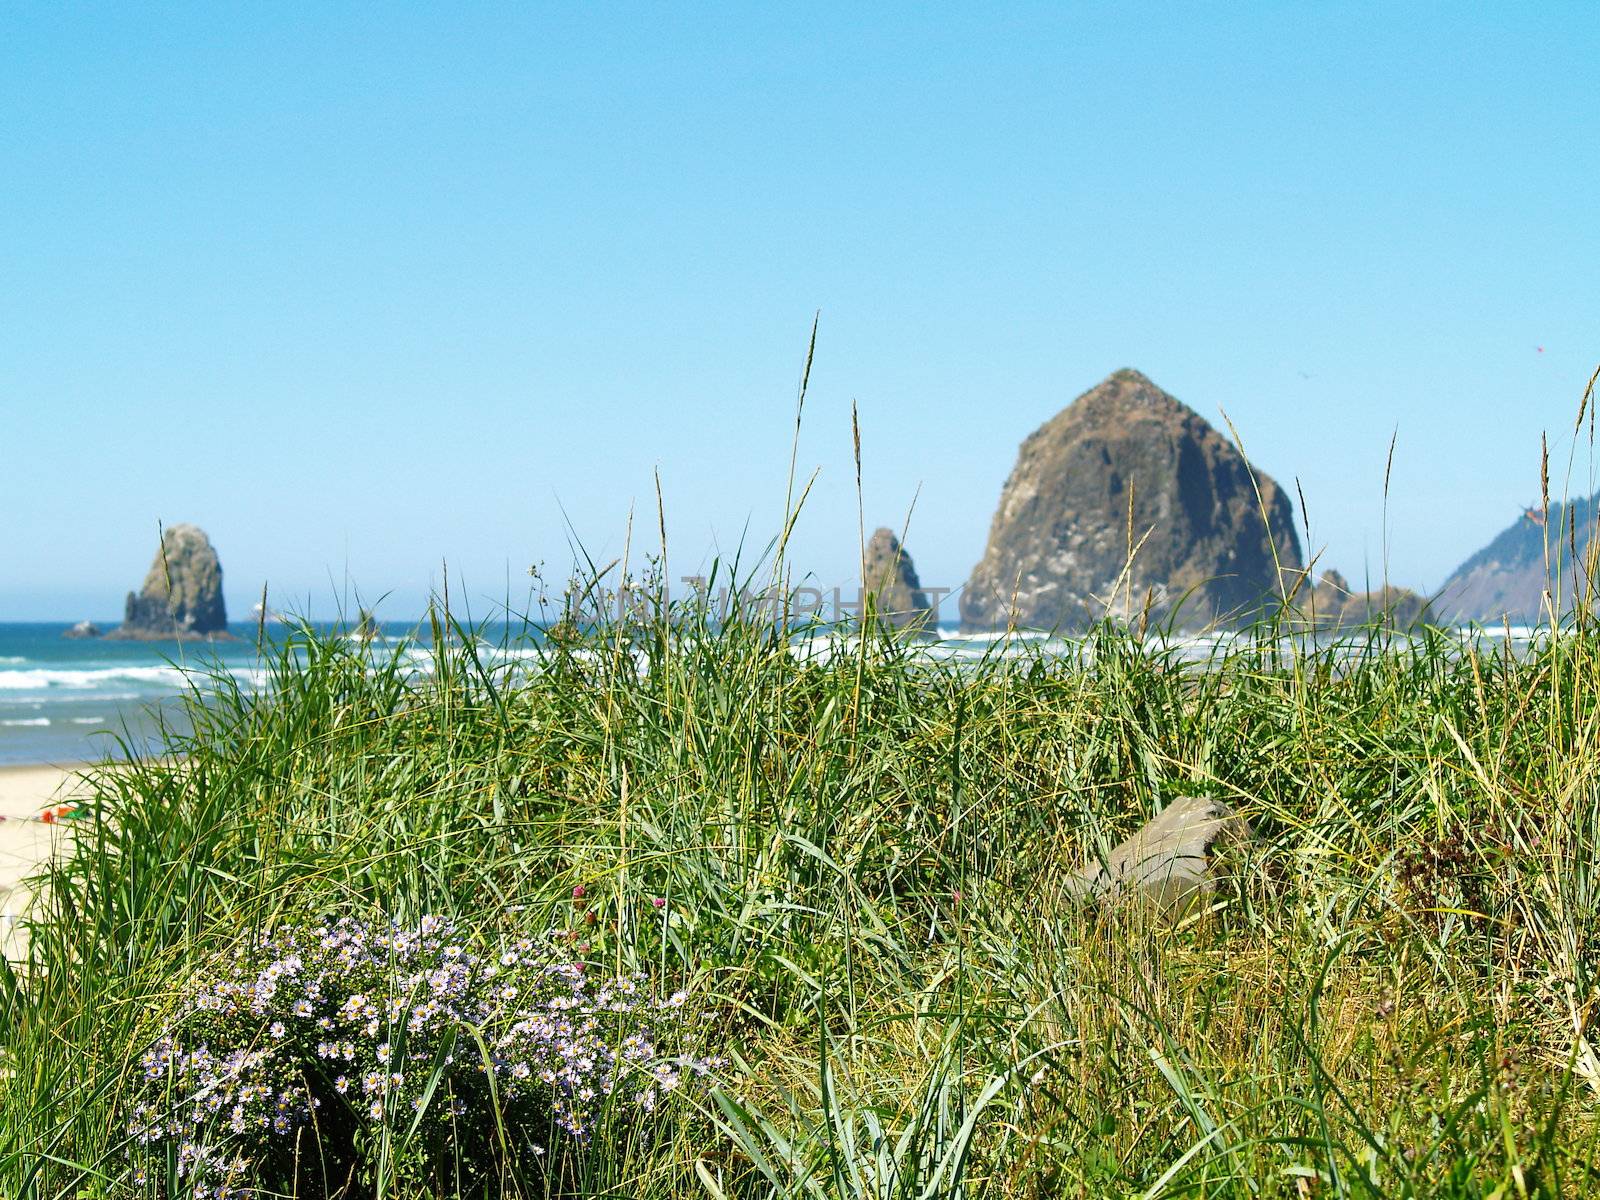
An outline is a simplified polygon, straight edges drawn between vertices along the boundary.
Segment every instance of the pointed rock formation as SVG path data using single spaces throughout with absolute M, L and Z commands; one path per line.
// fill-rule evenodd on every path
M 361 643 L 365 644 L 377 640 L 384 640 L 380 624 L 371 610 L 364 608 L 360 608 L 357 623 L 351 635 Z
M 866 546 L 863 562 L 863 593 L 873 597 L 875 610 L 880 620 L 892 628 L 913 631 L 923 636 L 937 637 L 936 628 L 937 614 L 922 588 L 911 559 L 890 528 L 878 528 Z
M 1268 476 L 1251 470 L 1241 454 L 1200 416 L 1134 370 L 1120 370 L 1079 398 L 1026 439 L 1001 495 L 986 549 L 961 597 L 964 628 L 1027 627 L 1079 631 L 1107 615 L 1127 619 L 1148 610 L 1154 622 L 1175 616 L 1181 628 L 1247 620 L 1281 592 L 1280 579 L 1301 569 L 1301 556 L 1289 498 Z
M 1551 502 L 1547 513 L 1543 506 L 1527 509 L 1486 546 L 1460 565 L 1440 589 L 1433 605 L 1441 620 L 1450 623 L 1535 624 L 1549 619 L 1552 604 L 1558 614 L 1570 612 L 1576 598 L 1584 598 L 1594 607 L 1589 571 L 1600 495 L 1568 502 Z M 1576 562 L 1571 550 L 1576 545 Z
M 193 524 L 178 524 L 164 529 L 162 541 L 140 591 L 127 595 L 123 625 L 106 636 L 115 640 L 230 640 L 222 592 L 222 573 L 218 558 L 207 535 Z

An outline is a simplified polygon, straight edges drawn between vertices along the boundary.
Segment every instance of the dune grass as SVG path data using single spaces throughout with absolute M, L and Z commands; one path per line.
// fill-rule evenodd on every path
M 1593 1039 L 1600 895 L 1600 637 L 1582 623 L 1519 654 L 1437 633 L 1317 648 L 1263 634 L 1194 664 L 1107 626 L 1076 656 L 1015 655 L 953 665 L 876 634 L 808 663 L 770 625 L 679 608 L 517 644 L 528 656 L 508 660 L 441 613 L 432 628 L 433 670 L 417 674 L 402 648 L 304 632 L 266 655 L 271 684 L 260 699 L 221 676 L 196 692 L 170 754 L 102 775 L 70 849 L 52 868 L 25 962 L 3 976 L 4 1076 L 0 1084 L 0 1193 L 15 1200 L 161 1194 L 131 1181 L 125 1116 L 142 1052 L 202 957 L 291 918 L 445 915 L 485 935 L 561 929 L 600 973 L 643 972 L 712 1014 L 720 1084 L 647 1138 L 598 1138 L 560 1172 L 503 1175 L 496 1194 L 655 1196 L 1288 1196 L 1439 1197 L 1582 1196 L 1600 1191 L 1600 1059 Z M 1260 844 L 1204 910 L 1171 929 L 1140 913 L 1080 907 L 1065 877 L 1179 794 L 1219 796 L 1251 819 Z M 437 1195 L 399 1166 L 366 1176 L 358 1194 Z

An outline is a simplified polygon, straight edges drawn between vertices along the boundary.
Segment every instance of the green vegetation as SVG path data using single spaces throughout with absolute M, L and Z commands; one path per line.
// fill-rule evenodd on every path
M 866 638 L 826 662 L 803 662 L 771 627 L 681 609 L 521 644 L 538 658 L 505 658 L 440 616 L 432 671 L 415 673 L 404 648 L 304 633 L 268 656 L 270 686 L 260 702 L 221 677 L 190 699 L 193 734 L 172 739 L 171 757 L 100 775 L 92 814 L 51 873 L 26 962 L 3 979 L 5 1074 L 0 1086 L 0 1194 L 17 1199 L 161 1194 L 132 1183 L 126 1114 L 141 1085 L 139 1060 L 205 957 L 290 920 L 448 917 L 492 942 L 565 929 L 598 973 L 641 972 L 714 1014 L 708 1048 L 726 1058 L 719 1081 L 642 1138 L 598 1137 L 553 1171 L 499 1173 L 495 1195 L 742 1196 L 1582 1196 L 1598 1189 L 1600 1056 L 1595 1043 L 1600 889 L 1600 637 L 1584 622 L 1518 656 L 1434 633 L 1317 650 L 1262 636 L 1195 664 L 1107 627 L 1073 661 L 1026 654 L 955 665 L 886 638 Z M 1065 877 L 1178 794 L 1217 794 L 1251 818 L 1262 844 L 1206 910 L 1169 929 L 1138 913 L 1079 908 L 1066 896 Z M 364 1176 L 365 1195 L 438 1195 L 406 1166 L 402 1136 Z

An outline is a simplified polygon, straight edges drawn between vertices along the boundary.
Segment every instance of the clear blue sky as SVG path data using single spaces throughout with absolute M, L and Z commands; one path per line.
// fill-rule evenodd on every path
M 636 543 L 654 540 L 654 470 L 661 471 L 675 576 L 739 542 L 764 543 L 780 524 L 796 380 L 813 310 L 823 319 L 799 463 L 822 471 L 793 554 L 824 583 L 849 581 L 857 551 L 849 403 L 862 411 L 867 526 L 900 523 L 920 486 L 908 544 L 927 584 L 958 585 L 979 556 L 997 496 L 1023 437 L 1114 368 L 1134 365 L 1215 422 L 1226 408 L 1257 465 L 1309 499 L 1313 548 L 1354 580 L 1383 569 L 1385 453 L 1399 427 L 1387 522 L 1391 578 L 1430 588 L 1537 496 L 1539 434 L 1548 429 L 1563 455 L 1583 384 L 1600 358 L 1599 14 L 1593 5 L 1100 6 L 700 6 L 8 5 L 0 12 L 0 619 L 112 617 L 151 559 L 158 521 L 201 523 L 222 551 L 232 612 L 241 617 L 265 579 L 277 600 L 326 611 L 349 580 L 394 618 L 416 614 L 448 561 L 456 596 L 523 595 L 529 563 L 564 573 L 573 531 L 598 559 L 621 553 L 629 507 L 638 504 Z

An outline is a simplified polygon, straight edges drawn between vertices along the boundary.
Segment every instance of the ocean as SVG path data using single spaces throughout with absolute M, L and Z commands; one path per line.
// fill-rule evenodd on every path
M 264 678 L 254 625 L 235 626 L 239 641 L 218 643 L 134 642 L 63 638 L 68 622 L 0 622 L 0 765 L 74 764 L 149 752 L 159 745 L 162 723 L 181 729 L 182 706 L 175 702 L 190 679 L 224 671 L 246 688 L 259 688 Z M 509 664 L 531 658 L 529 627 L 495 624 L 481 627 L 485 661 Z M 413 638 L 405 657 L 418 671 L 426 672 L 432 663 L 425 630 L 410 622 L 385 622 L 380 627 L 387 646 Z M 980 656 L 987 648 L 987 639 L 945 641 L 935 655 Z M 839 648 L 826 637 L 801 642 L 805 655 L 823 660 Z M 268 639 L 285 636 L 288 628 L 271 623 L 265 628 Z M 333 630 L 333 625 L 313 625 L 322 632 Z M 116 621 L 96 622 L 111 629 Z
M 162 715 L 170 721 L 177 712 L 172 700 L 183 690 L 188 672 L 223 669 L 251 688 L 262 679 L 254 639 L 230 643 L 148 643 L 62 638 L 70 623 L 0 623 L 0 764 L 69 764 L 123 756 L 130 749 L 141 753 L 153 745 Z
M 182 708 L 175 701 L 192 677 L 225 672 L 247 689 L 261 687 L 264 677 L 253 626 L 238 626 L 240 641 L 223 643 L 148 643 L 62 638 L 67 622 L 0 622 L 0 765 L 75 764 L 150 752 L 159 745 L 162 723 L 181 730 Z M 942 628 L 943 640 L 920 650 L 931 660 L 973 662 L 993 656 L 1063 658 L 1081 654 L 1082 643 L 1038 634 L 975 635 Z M 526 627 L 480 626 L 484 661 L 511 666 L 530 663 L 536 653 L 527 639 L 539 636 Z M 1231 635 L 1183 636 L 1168 644 L 1189 660 L 1203 660 L 1227 644 Z M 852 645 L 827 634 L 797 639 L 795 652 L 820 662 Z M 419 636 L 418 626 L 405 622 L 386 622 L 380 627 L 386 647 Z M 420 673 L 430 670 L 431 654 L 425 637 L 406 644 L 406 661 Z M 1526 649 L 1533 630 L 1513 629 L 1512 643 L 1518 653 Z M 268 624 L 268 639 L 287 635 L 285 626 Z M 331 632 L 332 625 L 312 627 Z

